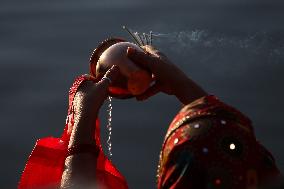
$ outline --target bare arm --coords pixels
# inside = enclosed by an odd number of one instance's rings
[[[105,80],[102,80],[97,83],[93,83],[92,81],[85,81],[79,88],[74,99],[74,106],[75,120],[74,125],[72,129],[71,135],[68,147],[69,149],[75,146],[83,145],[96,146],[95,141],[93,138],[95,130],[95,124],[98,113],[101,106],[108,95],[108,91],[109,81]],[[62,176],[61,183],[61,188],[85,188],[94,187],[96,184],[96,162],[97,158],[96,154],[92,153],[79,153],[68,156],[65,161],[65,169]],[[112,67],[105,75],[112,80],[116,78],[119,71],[117,67]]]
[[[137,97],[138,100],[144,100],[154,95],[159,92],[163,92],[169,95],[175,95],[180,101],[184,105],[188,104],[199,98],[207,95],[207,93],[199,86],[194,82],[183,72],[177,67],[169,61],[167,57],[163,54],[155,49],[151,46],[145,46],[144,48],[147,53],[139,52],[132,48],[129,48],[127,53],[129,58],[138,65],[146,69],[150,70],[153,74],[155,78],[155,84],[151,87],[143,94]]]

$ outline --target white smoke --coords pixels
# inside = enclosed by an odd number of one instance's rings
[[[192,31],[184,31],[169,33],[161,33],[153,32],[153,42],[159,45],[166,44],[170,45],[171,50],[177,49],[177,51],[181,52],[199,48],[213,49],[220,48],[245,50],[253,54],[257,54],[264,53],[270,56],[283,56],[284,52],[284,39],[277,39],[273,34],[265,32],[259,32],[252,34],[237,36],[230,35],[230,36],[222,34],[210,33],[209,31],[201,30],[196,30]]]

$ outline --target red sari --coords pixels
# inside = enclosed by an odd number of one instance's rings
[[[72,127],[74,123],[71,109],[74,98],[78,88],[83,81],[89,80],[93,80],[93,77],[84,75],[77,78],[70,89],[69,94],[69,102],[68,115],[66,120],[66,124],[62,136],[59,138],[50,137],[39,139],[36,143],[34,149],[29,157],[24,170],[21,177],[18,187],[20,189],[30,189],[53,188],[60,188],[61,177],[64,170],[64,163],[67,155],[67,151],[70,135],[67,131],[68,131],[68,127]],[[125,179],[122,174],[118,171],[108,158],[104,154],[101,146],[100,139],[100,133],[99,122],[97,119],[96,125],[95,137],[96,143],[100,150],[97,160],[96,175],[98,181],[107,188],[124,189],[128,189],[127,183]]]
[[[281,176],[273,157],[257,140],[250,120],[238,110],[223,103],[214,96],[207,96],[197,100],[186,106],[181,110],[171,124],[166,135],[160,156],[160,160],[157,178],[159,189],[246,189],[281,188],[277,184]]]
[[[272,181],[281,175],[275,164],[273,156],[256,140],[250,120],[237,110],[223,103],[213,96],[208,96],[197,100],[186,106],[179,112],[171,124],[165,137],[161,152],[157,178],[157,189],[252,189],[256,189]],[[64,131],[60,138],[49,137],[38,140],[28,160],[19,183],[18,189],[59,188],[62,174],[64,170],[64,164],[67,153],[67,149],[70,136],[68,133],[68,127],[73,126],[73,117],[71,109],[75,94],[81,83],[86,80],[92,80],[93,78],[89,76],[80,76],[75,81],[69,92],[69,105],[68,114]],[[108,189],[127,189],[128,187],[125,179],[103,153],[100,141],[99,120],[96,124],[95,138],[96,143],[100,150],[97,160],[96,175],[98,182]]]

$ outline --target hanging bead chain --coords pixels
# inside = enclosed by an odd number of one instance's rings
[[[109,157],[110,159],[112,156],[112,145],[111,141],[112,129],[112,124],[111,126],[112,122],[112,97],[109,96],[108,99],[108,111],[107,109],[108,114],[107,127],[106,125],[108,132],[107,144]]]

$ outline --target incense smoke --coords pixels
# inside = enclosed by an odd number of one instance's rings
[[[186,54],[193,52],[197,50],[201,50],[201,52],[205,50],[212,56],[210,51],[215,53],[218,52],[216,55],[224,54],[230,51],[239,51],[248,54],[252,56],[257,56],[259,55],[269,57],[273,57],[273,62],[278,62],[284,58],[284,39],[279,39],[278,35],[273,33],[261,32],[254,33],[254,34],[230,36],[223,34],[210,33],[210,32],[203,30],[196,30],[194,31],[187,31],[175,32],[167,34],[159,33],[153,33],[154,44],[165,46],[166,44],[166,49],[169,49],[175,53],[181,54],[186,52]]]
[[[224,33],[201,30],[196,30],[192,31],[184,31],[168,33],[152,32],[154,46],[166,54],[173,62],[196,78],[201,78],[200,74],[214,75],[214,77],[219,77],[221,78],[224,73],[229,77],[241,78],[246,73],[262,69],[263,70],[272,69],[274,64],[278,64],[278,66],[283,67],[279,63],[284,62],[284,39],[279,37],[279,33],[267,32],[245,33],[239,32],[233,33]]]

